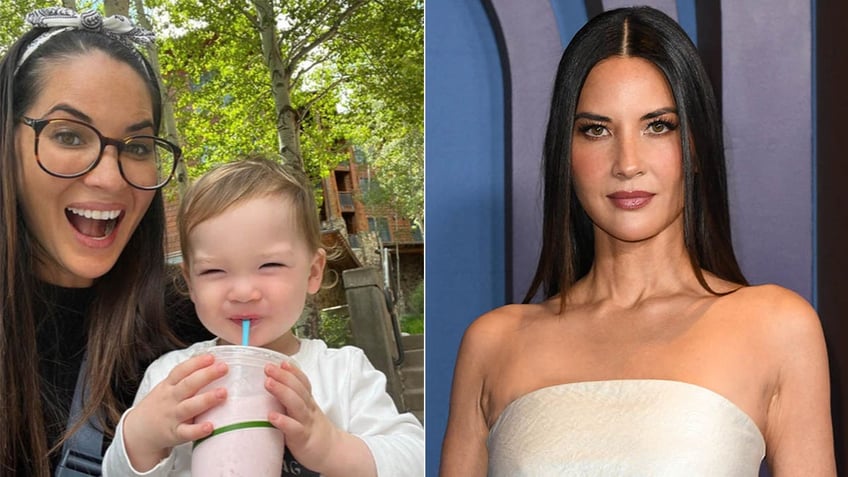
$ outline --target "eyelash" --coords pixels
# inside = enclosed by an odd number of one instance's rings
[[[591,139],[595,139],[601,137],[601,135],[588,134],[592,129],[597,128],[601,128],[606,131],[607,129],[606,125],[599,123],[594,122],[581,125],[578,128],[579,131],[586,136]]]
[[[284,264],[280,263],[272,262],[268,263],[265,263],[260,266],[260,268],[275,267],[284,267]]]
[[[286,267],[286,265],[282,263],[276,262],[268,262],[260,265],[258,269],[271,268],[279,268]],[[218,273],[223,273],[223,269],[207,269],[205,270],[201,270],[197,272],[197,276],[203,276],[210,275]]]
[[[677,129],[678,125],[677,122],[671,121],[666,119],[658,118],[651,122],[647,125],[646,130],[651,130],[656,125],[660,125],[664,126],[666,130],[661,133],[653,133],[656,134],[661,134],[667,132],[671,132]]]

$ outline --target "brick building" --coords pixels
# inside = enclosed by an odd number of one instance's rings
[[[173,264],[182,262],[181,255],[179,237],[176,219],[179,206],[178,199],[165,200],[166,224],[166,258],[168,262]]]
[[[416,225],[386,204],[369,204],[363,201],[364,193],[378,177],[378,173],[367,162],[363,154],[352,148],[350,155],[351,159],[340,164],[322,181],[323,198],[321,210],[321,219],[326,228],[339,229],[343,231],[352,250],[362,264],[379,268],[398,303],[401,313],[406,309],[406,299],[414,288],[423,280],[424,266],[424,244],[422,235]]]

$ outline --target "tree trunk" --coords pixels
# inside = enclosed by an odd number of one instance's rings
[[[277,44],[275,15],[271,0],[251,0],[257,12],[262,51],[265,63],[270,73],[272,92],[275,105],[276,127],[280,153],[284,162],[303,170],[304,166],[300,152],[299,135],[299,127],[297,113],[291,104],[290,92],[291,78],[291,71],[287,71]]]
[[[165,139],[175,144],[181,144],[182,142],[177,129],[174,108],[174,101],[171,97],[167,88],[162,81],[158,56],[158,52],[155,45],[152,45],[147,48],[148,58],[155,73],[158,81],[162,89],[162,128]],[[188,185],[188,173],[185,165],[185,161],[180,161],[177,165],[174,178],[177,182],[177,190],[180,197],[182,197]],[[144,10],[143,0],[134,0],[134,6],[138,22],[141,27],[152,31],[152,25]]]
[[[121,15],[129,18],[129,0],[104,0],[103,2],[105,15],[107,16],[116,15]]]
[[[176,144],[181,143],[177,132],[173,101],[168,94],[167,88],[164,87],[161,77],[157,51],[155,45],[150,45],[147,49],[147,57],[162,89],[162,102],[163,106],[161,119],[165,138]],[[129,0],[104,0],[104,11],[106,16],[121,15],[129,18]],[[152,26],[144,10],[143,0],[134,0],[134,7],[138,25],[152,32]],[[178,192],[181,198],[187,185],[188,177],[184,162],[180,161],[174,174],[178,184]]]

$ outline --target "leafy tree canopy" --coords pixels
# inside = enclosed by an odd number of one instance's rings
[[[321,177],[350,155],[352,145],[366,150],[386,195],[408,218],[423,221],[423,1],[417,0],[290,0],[283,2],[264,0],[131,0],[130,14],[141,11],[157,33],[158,59],[167,98],[173,105],[176,126],[190,176],[197,176],[213,166],[248,152],[291,153],[312,177]],[[61,1],[27,0],[0,3],[0,54],[25,30],[24,14],[39,7],[62,5]],[[102,7],[102,1],[76,1],[77,8]],[[269,47],[262,39],[274,39],[273,49]]]

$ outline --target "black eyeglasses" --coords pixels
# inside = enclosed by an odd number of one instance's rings
[[[140,135],[117,139],[105,137],[95,128],[87,123],[70,119],[36,119],[21,117],[21,122],[33,128],[35,132],[34,148],[37,161],[42,170],[53,176],[61,178],[74,178],[82,176],[94,169],[99,163],[106,146],[113,145],[117,149],[119,170],[124,180],[135,188],[145,190],[156,190],[167,184],[172,177],[181,155],[181,149],[167,140],[153,136]]]

